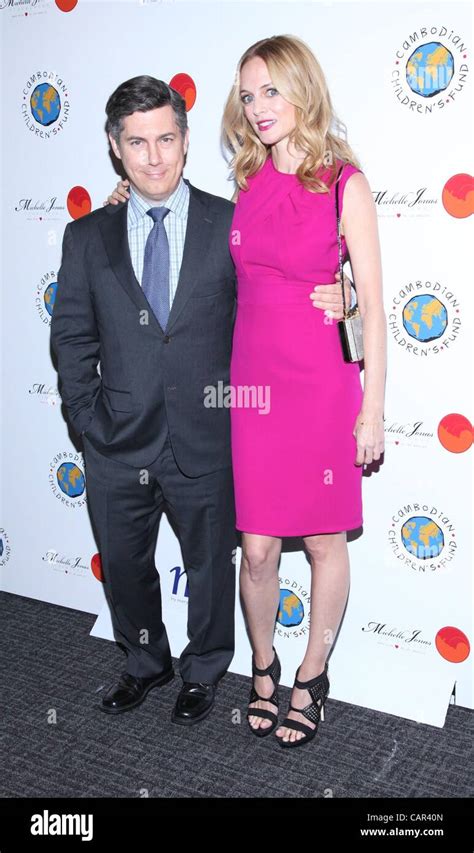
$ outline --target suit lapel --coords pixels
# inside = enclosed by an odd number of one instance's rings
[[[207,252],[211,241],[213,230],[213,222],[207,205],[200,195],[198,190],[191,185],[189,181],[184,179],[190,190],[188,217],[183,254],[177,288],[168,320],[167,331],[171,329],[190,297],[197,283],[205,274]]]
[[[103,240],[112,270],[121,285],[136,307],[141,311],[148,311],[152,322],[162,334],[163,331],[154,314],[150,310],[150,306],[135,275],[129,248],[127,225],[127,213],[128,203],[124,203],[117,206],[110,205],[106,210],[109,216],[100,222],[100,228]]]
[[[171,309],[166,330],[170,330],[189,299],[198,281],[205,271],[205,258],[212,236],[212,220],[207,206],[197,190],[185,179],[190,191],[188,216],[182,260],[177,288]],[[127,214],[128,202],[119,206],[110,206],[106,208],[109,216],[101,221],[100,229],[111,267],[124,290],[139,310],[148,310],[157,329],[163,334],[163,330],[152,311],[139,283],[135,276],[129,249],[127,226]]]

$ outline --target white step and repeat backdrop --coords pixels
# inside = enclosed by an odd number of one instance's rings
[[[104,131],[105,101],[119,83],[142,72],[164,79],[187,96],[192,140],[185,175],[197,186],[230,199],[233,191],[218,141],[222,110],[240,54],[257,39],[284,32],[305,38],[325,69],[336,110],[348,127],[348,137],[369,180],[377,204],[383,255],[389,362],[386,408],[386,450],[384,464],[363,479],[365,531],[350,541],[352,580],[349,605],[330,664],[332,697],[442,727],[449,702],[473,708],[472,644],[472,380],[473,296],[469,277],[474,197],[470,103],[472,96],[471,15],[469,3],[290,3],[88,2],[84,0],[0,0],[3,188],[0,211],[3,239],[2,282],[2,478],[4,487],[0,518],[0,561],[3,590],[98,614],[94,635],[112,637],[97,550],[90,527],[82,453],[63,417],[50,351],[49,328],[54,305],[63,231],[66,223],[100,206],[116,182]],[[310,615],[310,568],[301,549],[284,552],[280,566],[281,602],[276,641],[284,666],[283,683],[291,684],[306,642]],[[179,545],[163,519],[156,557],[162,580],[165,615],[175,656],[186,643],[187,591]],[[250,674],[250,651],[237,601],[237,646],[232,670]]]

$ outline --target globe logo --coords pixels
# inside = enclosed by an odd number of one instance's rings
[[[50,316],[52,316],[54,309],[55,300],[57,291],[58,283],[53,281],[45,290],[44,295],[44,304],[47,311]]]
[[[280,590],[280,602],[277,620],[283,627],[294,627],[300,625],[304,617],[304,608],[301,599],[295,594],[288,590]]]
[[[75,463],[67,462],[61,464],[57,471],[57,480],[61,491],[70,497],[78,497],[85,492],[85,478],[83,473]]]
[[[447,326],[448,318],[446,307],[435,297],[429,294],[422,294],[424,295],[414,297],[407,303],[403,311],[403,325],[408,334],[412,337],[421,342],[428,342],[438,338],[445,332]]]
[[[58,119],[61,109],[61,103],[59,93],[54,87],[47,83],[42,83],[35,87],[30,98],[30,105],[33,116],[36,121],[43,126],[47,127],[54,123]]]
[[[425,516],[414,516],[404,523],[401,532],[402,541],[404,546],[409,553],[421,560],[425,560],[438,557],[441,553],[444,547],[444,534],[440,527],[431,519]]]
[[[454,59],[450,51],[442,44],[438,42],[429,42],[416,49],[409,58],[406,65],[406,77],[408,85],[414,93],[427,98],[432,97],[447,88],[453,76],[454,70]]]

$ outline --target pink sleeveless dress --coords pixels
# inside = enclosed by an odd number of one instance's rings
[[[334,186],[329,195],[309,193],[296,176],[277,171],[270,155],[260,170],[248,180],[248,190],[239,192],[230,235],[230,250],[237,270],[237,308],[230,373],[232,396],[230,405],[232,454],[235,491],[237,529],[250,533],[282,537],[344,531],[362,526],[362,466],[355,466],[356,442],[353,431],[363,398],[359,364],[344,362],[336,321],[326,318],[323,309],[314,308],[309,296],[316,283],[332,284],[338,268],[338,257]],[[346,163],[340,181],[340,204],[342,213],[345,183],[358,169]]]

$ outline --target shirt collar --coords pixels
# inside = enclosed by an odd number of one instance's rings
[[[177,186],[173,193],[166,199],[161,202],[157,202],[153,205],[138,194],[132,186],[130,188],[129,211],[129,222],[132,227],[139,225],[147,213],[151,206],[157,207],[163,205],[169,208],[174,214],[180,218],[185,219],[187,215],[189,196],[189,188],[181,176]]]

